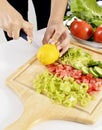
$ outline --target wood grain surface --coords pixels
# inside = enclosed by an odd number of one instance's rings
[[[9,87],[17,94],[18,94],[22,102],[24,107],[24,111],[20,118],[12,124],[8,126],[5,130],[30,130],[33,125],[42,121],[53,119],[65,120],[78,122],[86,124],[92,124],[98,121],[99,117],[102,116],[102,92],[99,92],[97,96],[96,94],[96,100],[92,101],[88,106],[89,107],[83,108],[78,106],[74,108],[68,108],[61,105],[56,104],[51,102],[51,101],[47,96],[40,94],[39,94],[34,90],[33,85],[33,81],[36,75],[37,75],[45,71],[46,69],[46,67],[41,64],[36,58],[36,56],[35,56],[22,66],[21,67],[17,69],[17,71],[12,74],[8,77],[6,82],[8,87]],[[94,58],[102,61],[102,50],[97,50],[93,48],[83,45],[74,41],[71,41],[71,45],[70,46],[80,47],[85,50],[92,54],[93,54]]]

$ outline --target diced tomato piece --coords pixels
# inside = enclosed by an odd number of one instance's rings
[[[83,73],[79,70],[74,69],[69,73],[71,73],[71,77],[75,78],[76,79],[80,78],[82,74]]]

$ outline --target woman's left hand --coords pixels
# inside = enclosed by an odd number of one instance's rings
[[[54,21],[49,23],[48,24],[43,40],[43,44],[49,43],[54,44],[56,44],[58,49],[59,49],[60,53],[60,57],[61,56],[68,50],[69,46],[69,41],[70,41],[69,37],[68,28],[65,26],[64,26],[63,22],[58,22]]]

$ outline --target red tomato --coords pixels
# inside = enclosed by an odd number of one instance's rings
[[[102,43],[102,26],[98,26],[100,27],[97,27],[94,33],[94,41],[97,42]]]
[[[82,20],[75,20],[71,23],[70,28],[70,30],[73,35],[81,39],[86,40],[87,40],[92,36],[93,30],[92,26],[86,22]]]

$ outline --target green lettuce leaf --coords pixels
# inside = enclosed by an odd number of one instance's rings
[[[70,2],[70,6],[72,14],[75,14],[73,15],[81,19],[86,21],[94,27],[96,27],[102,24],[102,7],[101,7],[97,4],[96,0],[71,0]]]

